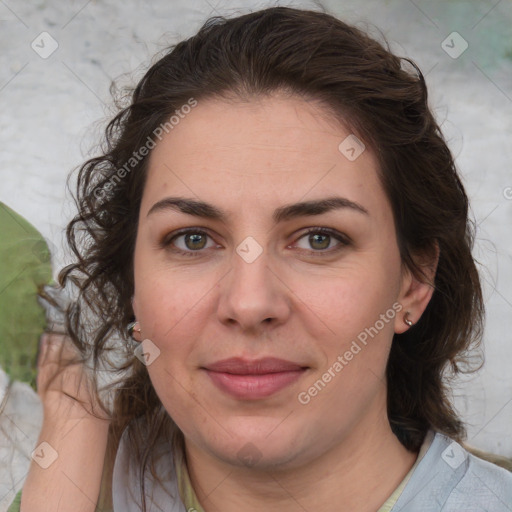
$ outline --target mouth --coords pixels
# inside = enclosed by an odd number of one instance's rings
[[[217,388],[234,398],[242,400],[254,400],[266,398],[282,390],[298,380],[307,371],[308,367],[285,360],[274,358],[265,358],[251,361],[240,358],[232,358],[219,361],[202,368],[207,374]]]

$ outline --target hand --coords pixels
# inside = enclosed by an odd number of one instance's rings
[[[68,420],[87,417],[98,417],[98,420],[110,421],[110,417],[100,406],[96,394],[96,387],[91,376],[82,361],[81,355],[68,335],[56,333],[45,333],[41,336],[40,345],[40,352],[38,360],[37,390],[42,402],[45,416],[56,420],[60,418]]]

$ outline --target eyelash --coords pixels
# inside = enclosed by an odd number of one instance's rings
[[[349,237],[329,228],[315,227],[310,228],[296,240],[300,240],[311,233],[326,235],[328,235],[338,240],[341,243],[333,249],[321,250],[312,250],[311,252],[320,257],[332,255],[334,253],[351,244]],[[175,233],[170,237],[168,236],[164,237],[160,243],[161,248],[169,249],[173,241],[179,237],[188,234],[199,234],[212,238],[206,231],[197,228],[195,229],[186,228]],[[184,251],[180,249],[172,248],[171,251],[184,256],[191,257],[199,257],[204,251],[200,249],[196,251],[191,250],[187,251]]]

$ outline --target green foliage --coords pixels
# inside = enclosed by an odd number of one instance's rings
[[[35,390],[36,364],[39,338],[45,328],[46,322],[44,308],[38,303],[38,291],[52,280],[51,260],[47,243],[39,232],[21,216],[0,201],[0,365],[12,379],[28,382]]]

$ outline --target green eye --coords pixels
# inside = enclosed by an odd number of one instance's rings
[[[349,238],[336,231],[328,228],[310,228],[307,232],[300,237],[299,240],[303,239],[307,237],[307,242],[310,247],[304,247],[301,249],[308,250],[313,247],[313,252],[322,253],[327,253],[329,254],[350,244]],[[333,239],[339,242],[334,248],[329,248]]]
[[[315,233],[317,234],[310,234],[308,238],[309,243],[316,249],[327,249],[330,244],[331,239],[330,235],[325,234],[321,234]],[[314,244],[317,244],[318,242],[319,246],[314,247]]]
[[[171,237],[167,237],[162,241],[161,246],[164,248],[169,248],[175,252],[189,256],[195,256],[198,251],[199,253],[202,249],[206,248],[207,238],[210,238],[208,234],[204,231],[196,229],[189,229],[177,232]],[[180,239],[183,240],[181,247],[176,245],[176,241]]]
[[[191,234],[186,234],[182,236],[184,236],[185,244],[188,248],[192,250],[196,250],[204,248],[207,235],[198,233],[193,233]],[[190,242],[191,246],[188,246],[188,242]]]
[[[200,256],[204,253],[203,249],[211,248],[214,246],[208,246],[208,239],[212,237],[202,229],[185,229],[164,238],[160,244],[160,246],[178,254],[193,257]],[[337,251],[350,244],[350,239],[344,235],[334,230],[327,228],[315,227],[310,229],[297,239],[300,240],[307,238],[308,247],[300,247],[301,250],[308,251],[316,256],[329,255]],[[333,247],[330,247],[334,239],[339,242]],[[180,241],[178,245],[177,241]]]

